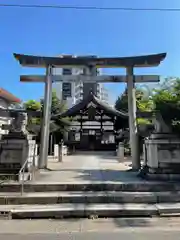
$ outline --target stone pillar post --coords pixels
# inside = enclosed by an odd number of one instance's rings
[[[63,158],[63,148],[62,150],[63,146],[62,142],[60,142],[58,146],[58,162],[62,162]]]
[[[75,153],[75,145],[72,146],[73,150],[72,148],[72,153]]]
[[[124,143],[123,142],[119,142],[118,147],[118,160],[119,162],[124,160]]]
[[[60,145],[56,144],[54,146],[54,158],[58,158],[59,150],[59,146]]]
[[[147,164],[147,157],[146,146],[144,142],[143,145],[143,165],[146,166]]]
[[[38,144],[36,144],[35,149],[35,166],[38,167],[39,165],[38,160],[39,162],[38,153]]]

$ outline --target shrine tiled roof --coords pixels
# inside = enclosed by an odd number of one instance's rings
[[[14,103],[21,103],[21,100],[6,90],[2,88],[0,88],[0,98],[2,98],[9,102]]]
[[[99,108],[103,110],[107,114],[116,116],[122,118],[128,118],[128,113],[121,111],[119,111],[112,107],[108,104],[98,98],[92,93],[90,93],[85,99],[80,102],[69,109],[63,113],[52,116],[52,119],[57,117],[66,117],[75,116],[82,110],[86,108],[88,104],[92,102]]]

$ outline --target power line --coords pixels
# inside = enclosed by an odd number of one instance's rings
[[[40,5],[32,4],[34,5],[20,4],[0,4],[0,7],[6,7],[23,8],[39,8],[56,9],[65,9],[82,10],[90,10],[115,11],[153,11],[170,12],[180,12],[180,8],[135,8],[117,7],[105,7],[87,6],[68,6],[58,5]]]

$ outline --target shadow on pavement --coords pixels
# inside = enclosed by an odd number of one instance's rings
[[[81,178],[83,178],[83,180],[96,181],[100,180],[101,177],[101,181],[106,181],[121,182],[132,181],[138,181],[140,180],[136,177],[136,173],[131,173],[126,171],[116,170],[105,169],[103,170],[97,170],[91,169],[93,170],[83,170],[82,175],[81,173]]]
[[[116,226],[116,227],[120,228],[127,227],[148,227],[153,226],[152,222],[152,218],[114,218],[113,221]]]
[[[41,181],[43,178],[45,179],[52,174],[53,175],[58,177],[57,174],[61,175],[62,176],[64,172],[65,179],[63,180],[66,181],[69,173],[73,172],[75,176],[74,175],[74,180],[81,181],[104,181],[123,182],[128,182],[133,181],[131,182],[137,181],[141,181],[141,179],[137,177],[137,172],[130,172],[121,170],[99,169],[64,169],[60,170],[56,170],[44,172],[41,175]]]

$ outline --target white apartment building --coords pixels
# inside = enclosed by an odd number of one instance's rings
[[[65,100],[67,104],[68,109],[85,98],[91,90],[99,99],[100,99],[108,103],[109,100],[108,91],[104,86],[102,83],[93,83],[73,82],[69,83],[69,82],[57,82],[53,83],[53,89],[55,89],[57,94],[58,98]],[[79,75],[84,73],[84,69],[76,68],[55,68],[53,74],[56,75]],[[100,74],[99,70],[96,74]]]
[[[0,109],[8,109],[11,105],[11,104],[15,103],[19,103],[22,101],[4,89],[2,88],[0,88]],[[3,134],[7,134],[8,130],[3,130],[2,131],[1,126],[5,124],[10,124],[11,119],[0,115],[0,137],[2,133]]]

